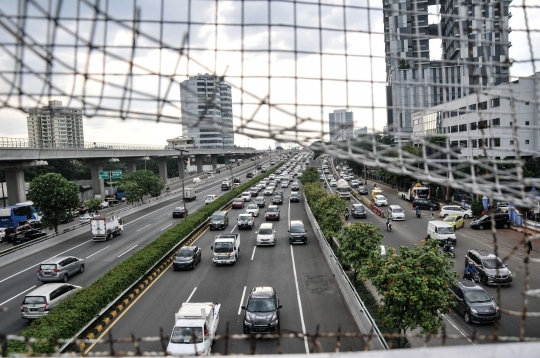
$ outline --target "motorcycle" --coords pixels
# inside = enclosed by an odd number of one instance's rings
[[[392,223],[390,220],[386,225],[387,231],[391,232],[392,230]]]
[[[443,251],[443,253],[449,253],[453,259],[454,257],[455,259],[455,249],[454,245],[449,245],[451,246],[444,245],[442,249]]]
[[[475,282],[475,283],[479,283],[480,281],[479,275],[478,272],[477,272],[473,274],[467,273],[466,272],[465,270],[463,274],[463,279],[465,280],[469,280]]]
[[[420,210],[416,210],[416,216],[417,218],[421,218],[421,211]]]
[[[327,187],[327,183],[325,181],[324,186],[326,189]]]

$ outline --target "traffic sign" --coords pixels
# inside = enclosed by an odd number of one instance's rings
[[[109,179],[109,172],[107,171],[99,171],[99,178],[102,179]]]
[[[112,173],[112,178],[115,179],[121,179],[122,177],[122,171],[120,170],[113,170]]]

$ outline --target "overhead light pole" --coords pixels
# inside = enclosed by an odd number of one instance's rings
[[[185,206],[185,197],[184,199],[185,191],[184,183],[185,173],[185,164],[184,153],[189,153],[189,151],[184,149],[176,148],[173,144],[173,149],[179,151],[180,153],[181,161],[181,165],[184,166],[182,172],[183,172],[182,179],[182,199],[184,203],[184,218],[188,219],[187,218],[187,209]],[[179,172],[180,174],[180,169]]]

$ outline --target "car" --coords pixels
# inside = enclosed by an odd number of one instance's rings
[[[201,261],[202,251],[200,247],[196,246],[185,246],[180,248],[175,257],[173,263],[173,270],[190,269],[195,269],[196,265]]]
[[[231,189],[231,185],[229,181],[228,180],[224,180],[221,185],[221,189],[222,191],[226,191]]]
[[[299,183],[297,182],[293,182],[291,186],[291,190],[294,191],[298,191],[299,189]]]
[[[262,181],[259,183],[261,190],[262,190],[266,188],[267,184],[267,183],[266,181]]]
[[[279,205],[283,204],[283,196],[278,194],[274,195],[272,202],[275,205]]]
[[[353,204],[352,207],[352,216],[355,218],[367,218],[367,211],[364,205],[360,204]]]
[[[366,195],[368,194],[368,190],[366,186],[360,186],[358,189],[358,193],[362,195]]]
[[[328,169],[326,168],[327,169],[323,169],[323,173],[325,174],[329,174],[330,173]]]
[[[500,320],[501,316],[499,308],[490,295],[481,287],[473,282],[468,280],[464,280],[456,283],[450,290],[453,295],[455,305],[454,309],[464,316],[465,323],[492,323]]]
[[[37,277],[39,281],[44,282],[58,281],[67,282],[69,277],[77,273],[83,273],[85,269],[85,260],[83,259],[72,256],[57,256],[41,263],[38,268],[37,273]]]
[[[458,214],[462,215],[465,219],[467,219],[473,216],[472,211],[471,209],[468,209],[458,205],[446,205],[442,207],[440,212],[439,217],[443,218],[451,214]]]
[[[376,195],[374,201],[375,205],[380,206],[387,206],[388,204],[387,198],[382,195]]]
[[[452,215],[448,215],[442,220],[452,226],[454,230],[456,230],[464,226],[464,221],[463,216],[462,216],[459,214],[450,214]]]
[[[242,197],[238,197],[234,199],[233,198],[232,207],[234,209],[240,209],[244,208],[244,199]]]
[[[259,208],[257,204],[255,203],[251,204],[249,204],[246,209],[246,213],[250,214],[254,217],[258,217],[259,215]]]
[[[279,302],[278,296],[275,290],[271,287],[254,287],[251,291],[248,297],[246,305],[241,307],[244,311],[243,324],[243,330],[245,334],[258,334],[275,332],[280,333],[280,310],[282,307]]]
[[[479,273],[480,282],[485,285],[510,285],[513,281],[513,277],[511,272],[500,258],[483,249],[469,249],[465,257],[465,266],[467,266],[471,261]]]
[[[302,220],[291,220],[290,225],[290,227],[288,231],[289,233],[289,244],[293,244],[298,242],[300,243],[307,244],[307,230]]]
[[[187,217],[188,213],[186,208],[184,207],[175,207],[173,210],[172,217],[175,218],[180,218]]]
[[[217,229],[225,229],[227,226],[228,228],[229,220],[227,211],[216,211],[210,218],[209,227],[210,225],[210,230]]]
[[[296,192],[292,192],[289,197],[289,201],[292,202],[300,202],[300,197],[298,193]]]
[[[282,180],[281,185],[280,184],[281,188],[288,188],[289,184],[289,181],[285,180]]]
[[[101,202],[101,207],[102,209],[109,208],[109,206],[110,206],[108,201],[105,200]]]
[[[330,186],[333,187],[337,187],[337,181],[334,179],[333,178],[330,182]]]
[[[269,177],[270,182],[271,181],[275,179],[275,175],[273,174],[272,173]]]
[[[324,182],[325,180],[325,176],[324,175],[320,175],[320,181]]]
[[[507,213],[508,211],[508,202],[495,202],[493,205],[493,209],[497,212]]]
[[[89,223],[91,218],[94,218],[96,215],[92,213],[86,213],[79,218],[79,222],[82,224],[87,223]]]
[[[255,198],[254,202],[256,203],[259,208],[264,208],[265,206],[265,201],[264,197],[258,196],[259,197]]]
[[[415,198],[413,201],[413,206],[414,208],[419,207],[423,210],[432,210],[430,211],[438,210],[440,207],[439,203],[436,202],[430,199]]]
[[[32,227],[24,225],[26,226],[20,226],[16,229],[14,234],[11,238],[12,245],[17,245],[23,243],[28,242],[47,235],[48,234],[40,230],[33,229]]]
[[[42,285],[25,295],[25,297],[20,307],[21,315],[22,319],[36,319],[42,316],[49,314],[49,312],[67,299],[75,294],[78,290],[82,289],[82,287],[64,283],[51,283]]]
[[[239,229],[239,230],[244,229],[252,229],[254,225],[254,220],[253,216],[249,213],[243,213],[245,214],[240,214],[237,219],[237,225]]]
[[[352,188],[358,188],[360,184],[358,180],[351,180],[350,184]]]
[[[273,194],[274,188],[273,186],[268,186],[264,191],[264,195],[267,196],[269,196]]]
[[[260,189],[256,187],[252,187],[249,191],[251,195],[251,197],[257,197],[258,193]]]
[[[207,205],[213,202],[217,199],[217,195],[215,195],[209,194],[211,195],[207,195],[205,199],[205,205]]]
[[[252,195],[250,195],[252,194],[248,191],[241,193],[241,196],[244,200],[244,202],[250,202],[251,200]]]
[[[29,226],[34,229],[38,230],[42,230],[43,229],[43,225],[41,221],[40,220],[32,219],[31,219],[26,221],[25,225]]]
[[[393,220],[405,220],[405,213],[401,206],[397,205],[390,205],[388,211],[388,217]]]
[[[277,205],[269,205],[265,213],[265,219],[266,221],[273,220],[280,220],[280,211]]]
[[[492,219],[490,215],[484,215],[474,220],[470,224],[470,228],[477,229],[481,230],[486,229],[490,229],[492,225]],[[493,213],[493,219],[495,223],[495,228],[501,228],[508,229],[511,223],[509,217],[508,213]]]
[[[259,230],[255,232],[257,235],[256,240],[256,244],[257,246],[262,245],[270,245],[274,246],[275,244],[275,235],[276,231],[274,227],[274,224],[270,223],[262,223],[259,228]]]
[[[246,178],[253,178],[254,176],[255,175],[251,172],[247,172],[246,174]]]

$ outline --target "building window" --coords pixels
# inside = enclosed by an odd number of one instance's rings
[[[466,114],[466,107],[463,107],[459,108],[459,115],[463,115]]]
[[[467,144],[468,141],[466,140],[460,140],[459,142],[459,146],[463,148],[467,148],[468,145]]]
[[[492,108],[497,107],[501,106],[500,105],[500,98],[495,98],[491,100],[491,106]]]
[[[525,140],[525,144],[529,144],[529,140]]]
[[[529,125],[529,123],[531,122],[527,121],[526,120],[525,125]]]
[[[500,126],[500,118],[496,118],[492,120],[492,125],[495,126]]]
[[[514,140],[510,140],[510,145],[514,145]]]
[[[457,111],[451,111],[451,117],[455,117],[459,114],[458,113]]]
[[[467,125],[465,124],[460,124],[459,127],[459,132],[462,132],[467,131]]]
[[[487,105],[487,101],[483,101],[485,102],[478,103],[478,110],[487,110],[488,106]]]
[[[475,111],[476,109],[476,104],[471,104],[473,105],[469,105],[469,110],[471,110]]]
[[[471,144],[473,148],[477,148],[478,147],[478,143],[477,139],[472,139],[471,142]]]
[[[476,130],[477,128],[477,124],[476,122],[472,122],[471,124],[470,122],[470,129],[472,130]]]
[[[529,102],[525,102],[525,105],[529,105]]]
[[[451,126],[450,128],[450,132],[453,133],[454,133],[458,132],[458,127],[456,124],[455,126]]]
[[[494,138],[490,139],[490,146],[493,147],[500,147],[500,138]]]
[[[488,128],[488,121],[486,120],[482,120],[484,121],[479,121],[478,124],[478,128],[481,129]]]
[[[513,124],[513,122],[509,122],[511,123],[508,125],[512,126]]]

